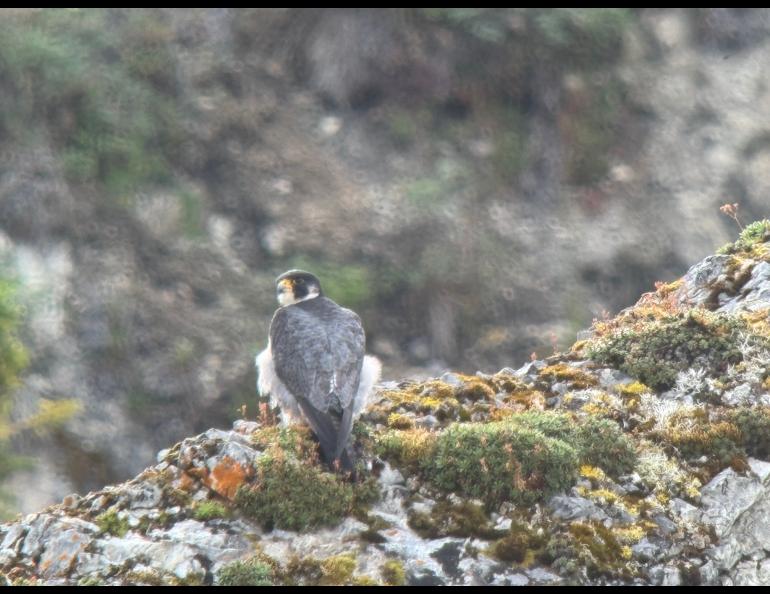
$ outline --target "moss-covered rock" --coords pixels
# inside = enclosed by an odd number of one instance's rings
[[[293,556],[287,562],[281,574],[281,584],[289,586],[330,586],[353,585],[378,585],[367,576],[358,576],[354,575],[357,565],[356,557],[351,552],[328,557],[324,559],[318,559],[314,557],[307,557]]]
[[[417,472],[432,455],[435,448],[438,433],[424,429],[418,428],[403,430],[387,430],[377,437],[375,448],[377,454],[390,461],[397,466],[410,472]]]
[[[102,533],[110,534],[114,536],[122,537],[129,531],[129,526],[127,518],[120,516],[117,510],[113,508],[97,516],[96,523]]]
[[[530,412],[511,416],[509,422],[536,429],[547,436],[565,441],[575,449],[581,465],[600,466],[608,475],[615,476],[631,471],[636,461],[635,447],[631,438],[624,434],[616,422],[606,419],[601,419],[592,417],[576,418],[569,415],[552,412]]]
[[[540,371],[540,377],[550,383],[555,382],[566,382],[576,389],[583,389],[598,385],[598,379],[594,376],[581,369],[572,366],[566,363],[557,363],[546,367]]]
[[[217,572],[217,583],[222,586],[270,586],[276,583],[275,569],[272,565],[257,557],[249,559],[235,562],[226,565]]]
[[[636,449],[633,440],[621,430],[617,423],[608,419],[588,418],[576,428],[575,433],[576,441],[581,463],[601,467],[608,475],[616,477],[632,471],[637,461]]]
[[[622,370],[647,385],[657,390],[666,390],[674,385],[678,374],[696,365],[704,367],[716,374],[725,372],[728,366],[744,359],[739,344],[740,336],[748,331],[748,324],[741,316],[728,314],[716,314],[702,309],[694,309],[687,312],[664,316],[658,319],[638,319],[631,323],[615,328],[590,343],[587,349],[588,356],[599,363]]]
[[[479,498],[493,506],[507,500],[519,504],[531,504],[549,494],[566,488],[571,485],[577,475],[578,455],[574,448],[563,441],[549,437],[537,429],[505,421],[489,423],[457,424],[449,427],[438,437],[434,454],[423,465],[425,475],[434,486],[447,492],[454,492],[466,497]]]
[[[236,504],[246,515],[255,519],[268,529],[277,528],[293,530],[303,530],[320,526],[336,525],[352,510],[354,498],[353,487],[337,475],[323,471],[318,466],[279,455],[265,455],[258,463],[258,477],[253,485],[240,487],[236,497]]]
[[[486,539],[497,538],[501,535],[499,530],[495,530],[490,518],[483,506],[470,502],[454,503],[446,501],[440,501],[428,512],[410,512],[408,517],[410,527],[425,538],[440,538],[448,536],[461,537],[467,537],[471,536]]]
[[[467,497],[478,497],[489,503],[497,501],[532,502],[560,489],[568,487],[576,476],[579,464],[599,466],[612,477],[631,471],[636,461],[635,446],[612,420],[573,416],[563,413],[532,411],[518,413],[512,412],[502,420],[479,423],[455,423],[440,431],[429,431],[424,429],[386,430],[377,439],[375,452],[407,472],[420,475],[441,491],[454,492]]]
[[[764,406],[757,407],[741,407],[727,412],[726,420],[737,428],[740,434],[740,443],[747,455],[764,460],[770,460],[770,407]]]
[[[689,411],[684,410],[672,415],[668,422],[663,437],[686,460],[698,459],[705,456],[716,471],[745,456],[740,447],[741,432],[733,423],[719,418],[711,419],[707,411],[701,408],[695,408]]]

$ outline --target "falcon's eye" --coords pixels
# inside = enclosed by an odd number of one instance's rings
[[[304,284],[305,283],[304,279],[300,278],[297,278],[295,282],[300,285]]]

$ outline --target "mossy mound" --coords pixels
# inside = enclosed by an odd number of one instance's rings
[[[243,561],[238,561],[228,564],[221,568],[217,574],[217,580],[219,585],[224,586],[271,586],[276,584],[275,568],[270,564],[258,557],[254,557]]]
[[[353,510],[354,488],[337,475],[322,470],[316,465],[273,453],[266,455],[257,462],[258,477],[253,485],[240,487],[236,497],[236,504],[246,515],[255,519],[267,529],[278,528],[298,531],[321,526],[335,525]]]
[[[217,501],[213,501],[212,500],[199,502],[195,507],[193,513],[194,518],[200,521],[206,521],[216,519],[222,519],[230,517],[230,511],[227,506]]]
[[[293,556],[287,562],[281,574],[281,585],[292,586],[340,586],[344,585],[363,586],[382,585],[367,575],[354,575],[358,564],[355,555],[351,553],[345,553],[320,560],[314,557],[307,557]]]
[[[640,319],[635,323],[618,327],[591,342],[587,349],[588,356],[598,363],[624,371],[646,385],[661,391],[669,389],[674,386],[678,374],[695,366],[703,367],[717,374],[725,372],[729,365],[741,362],[743,358],[740,342],[742,336],[753,336],[755,340],[767,343],[767,339],[750,334],[749,326],[743,316],[713,313],[699,308],[684,313],[667,315],[659,319]]]
[[[575,481],[578,464],[578,455],[574,448],[563,441],[548,437],[538,430],[503,421],[484,424],[456,424],[447,429],[437,438],[435,453],[424,465],[424,474],[435,487],[447,492],[454,492],[466,497],[479,498],[493,506],[508,501],[518,504],[532,504],[547,495],[569,487]]]
[[[375,448],[377,454],[390,461],[398,467],[412,473],[419,471],[422,466],[433,454],[435,447],[438,433],[424,429],[414,429],[398,430],[392,429],[385,431],[377,437]]]
[[[375,451],[405,471],[418,474],[439,490],[485,501],[490,505],[504,501],[531,503],[557,491],[567,488],[573,483],[580,465],[600,466],[609,475],[616,476],[631,471],[636,461],[635,446],[614,421],[589,417],[578,417],[552,412],[530,411],[511,415],[501,421],[481,423],[455,423],[441,431],[429,431],[424,429],[386,430],[377,437]]]
[[[129,530],[128,518],[122,517],[118,514],[117,510],[113,508],[97,516],[96,521],[101,533],[108,534],[119,537],[123,537]]]
[[[572,387],[576,389],[583,389],[595,386],[598,384],[597,378],[587,372],[566,363],[557,363],[546,367],[540,371],[540,377],[550,383],[563,381],[568,383]]]
[[[727,412],[727,420],[737,428],[741,439],[740,444],[745,450],[747,455],[764,460],[770,460],[770,407],[762,406],[758,407],[741,407]]]
[[[383,581],[386,585],[397,586],[402,586],[406,584],[406,575],[403,564],[400,560],[393,559],[384,562],[380,570]]]
[[[526,522],[514,522],[506,535],[492,543],[487,553],[504,562],[515,563],[525,566],[530,564],[541,552],[546,543],[546,538],[544,534],[538,534]]]
[[[631,561],[632,552],[630,547],[621,543],[612,530],[597,522],[574,522],[563,532],[557,532],[551,535],[539,558],[563,575],[578,578],[585,573],[591,579],[605,576],[631,578],[627,562]]]

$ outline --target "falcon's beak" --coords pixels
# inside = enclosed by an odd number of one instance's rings
[[[292,304],[295,300],[292,280],[287,279],[283,279],[277,283],[276,292],[276,296],[278,301],[281,306]]]

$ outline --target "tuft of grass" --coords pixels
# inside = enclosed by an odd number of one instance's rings
[[[249,559],[230,563],[222,567],[217,573],[217,581],[220,586],[270,586],[275,585],[275,572],[272,566],[256,557]]]

